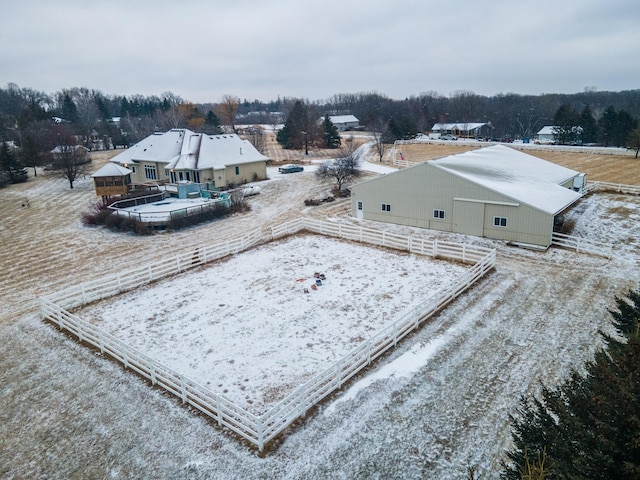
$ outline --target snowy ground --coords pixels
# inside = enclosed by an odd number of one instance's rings
[[[575,220],[574,233],[615,244],[613,260],[553,248],[546,252],[527,251],[485,239],[371,223],[365,225],[424,237],[461,241],[498,248],[498,269],[364,373],[345,386],[274,443],[264,457],[236,437],[125,369],[40,321],[36,312],[37,295],[126,268],[133,262],[148,260],[150,255],[193,247],[201,242],[288,220],[301,214],[350,223],[347,201],[341,200],[317,207],[304,207],[303,199],[327,197],[327,186],[320,186],[305,164],[305,173],[285,176],[270,173],[271,181],[261,183],[262,193],[251,198],[252,212],[178,232],[142,237],[83,228],[77,214],[78,205],[95,201],[90,180],[80,181],[72,191],[63,180],[42,178],[0,191],[0,257],[4,282],[0,286],[0,478],[54,479],[83,478],[290,479],[455,479],[466,478],[467,466],[474,466],[482,479],[496,479],[510,441],[509,414],[514,413],[521,395],[538,391],[541,381],[552,386],[585,362],[601,344],[598,329],[609,329],[614,296],[640,286],[640,198],[613,194],[593,194],[581,201],[566,218]],[[32,201],[29,210],[19,207],[26,195]]]
[[[256,414],[261,414],[311,377],[329,367],[350,350],[418,303],[423,302],[465,272],[463,265],[363,245],[315,235],[304,235],[270,243],[199,270],[171,278],[106,301],[78,313],[141,351]],[[316,272],[326,277],[314,291]]]

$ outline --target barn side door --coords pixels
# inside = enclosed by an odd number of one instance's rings
[[[454,200],[453,217],[453,232],[477,236],[483,236],[484,232],[484,222],[485,204],[480,202],[474,202],[462,200]]]
[[[363,217],[363,201],[357,201],[356,216],[357,219],[362,219]]]

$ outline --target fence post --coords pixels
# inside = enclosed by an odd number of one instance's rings
[[[186,389],[184,381],[184,378],[181,374],[180,377],[180,382],[181,394],[181,398],[183,403],[186,403],[187,400]]]
[[[299,401],[300,405],[300,416],[305,417],[306,415],[306,391],[305,384],[303,384],[300,389]]]
[[[438,240],[436,239],[435,238],[433,242],[433,246],[432,257],[435,258],[436,258],[438,254]]]
[[[263,417],[258,417],[257,420],[256,424],[257,430],[257,440],[259,451],[262,452],[264,448],[264,442],[263,421]]]
[[[150,367],[150,373],[151,381],[152,385],[156,385],[157,381],[156,378],[155,365],[155,361],[152,361]]]

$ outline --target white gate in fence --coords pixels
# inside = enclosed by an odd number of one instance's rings
[[[301,218],[274,227],[265,232],[255,230],[238,239],[215,245],[203,245],[186,254],[67,288],[40,298],[41,317],[50,321],[123,364],[125,368],[131,369],[205,414],[222,426],[230,429],[262,450],[272,440],[315,405],[342,386],[346,382],[412,331],[419,328],[421,324],[460,295],[496,266],[496,250],[447,242],[428,241],[357,226]],[[316,375],[262,415],[252,414],[216,393],[173,370],[70,312],[69,310],[93,301],[109,297],[145,284],[245,250],[259,244],[302,231],[342,238],[368,244],[403,250],[418,254],[461,261],[473,265],[466,273],[388,326],[378,331],[326,370]]]

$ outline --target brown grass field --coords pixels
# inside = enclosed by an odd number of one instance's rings
[[[586,174],[589,181],[596,181],[618,183],[630,185],[640,185],[640,159],[636,159],[632,153],[618,155],[601,153],[577,152],[570,152],[550,147],[541,147],[539,148],[518,148],[526,153]],[[420,144],[402,145],[401,150],[406,160],[410,162],[422,162],[481,148],[476,145],[466,145],[453,142],[449,144]]]

